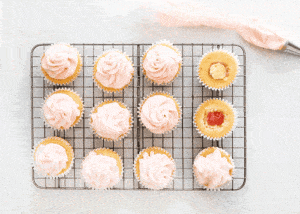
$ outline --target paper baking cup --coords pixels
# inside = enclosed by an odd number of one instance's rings
[[[99,102],[92,110],[90,116],[90,126],[92,129],[95,135],[98,136],[98,137],[108,141],[118,141],[126,137],[130,132],[133,126],[133,119],[131,111],[128,108],[125,104],[119,101],[115,100],[104,100],[103,102]],[[114,103],[114,102],[118,103],[120,106],[121,107],[127,109],[130,113],[130,117],[129,122],[130,124],[128,132],[121,135],[116,139],[106,138],[99,135],[93,127],[92,123],[92,119],[91,115],[97,111],[98,107],[101,107],[105,105],[105,104]]]
[[[216,51],[211,51],[204,54],[201,58],[198,65],[198,78],[201,84],[202,83],[206,88],[217,91],[218,90],[220,91],[228,88],[236,81],[236,77],[239,73],[240,72],[239,63],[238,57],[233,53],[228,52],[227,50],[220,49]],[[206,79],[208,79],[210,78],[210,74],[207,75],[206,78],[202,77],[201,79],[200,74],[200,65],[203,60],[208,54],[212,53],[214,52],[222,52],[227,54],[233,58],[237,66],[237,69],[236,74],[233,80],[227,83],[222,86],[218,87],[214,87],[208,84]],[[217,81],[219,80],[214,80]],[[216,62],[218,62],[217,60]]]
[[[121,91],[129,86],[132,81],[134,74],[134,69],[133,64],[131,60],[128,55],[124,52],[119,51],[121,50],[112,49],[107,51],[106,51],[100,56],[99,56],[95,62],[93,70],[93,79],[96,83],[99,88],[104,90],[105,91],[110,93],[115,92]],[[128,84],[127,84],[121,88],[117,89],[116,88],[108,87],[104,86],[100,81],[99,82],[95,76],[97,72],[97,67],[98,63],[101,58],[106,56],[110,51],[116,51],[124,55],[129,62],[130,62],[132,66],[132,70],[131,74],[132,74],[131,78]]]
[[[88,155],[90,155],[91,152],[96,152],[97,155],[102,155],[111,157],[115,159],[116,159],[118,168],[119,168],[119,177],[118,181],[114,186],[117,185],[119,183],[123,176],[123,163],[121,157],[114,151],[110,149],[106,148],[97,148],[99,149],[95,149],[89,152],[89,154],[85,157],[81,164],[81,171],[82,169],[83,163],[86,157],[88,157]],[[97,188],[93,186],[87,182],[85,182],[88,187],[94,190],[108,190],[112,188],[113,186],[111,186],[104,188]],[[86,180],[83,174],[81,172],[81,175],[84,181],[86,181]]]
[[[179,106],[179,102],[172,96],[168,93],[164,92],[153,92],[153,93],[147,96],[146,99],[144,96],[142,103],[141,101],[138,107],[138,117],[140,121],[151,133],[158,134],[167,134],[171,132],[176,129],[180,121],[182,113],[181,110],[181,106]],[[141,118],[141,113],[142,107],[146,100],[151,97],[152,97],[156,95],[162,95],[172,99],[175,103],[179,116],[179,120],[177,124],[170,130],[162,133],[156,133],[152,132],[149,128],[144,125],[143,122]]]
[[[67,79],[57,79],[50,77],[46,71],[44,70],[42,66],[41,65],[41,69],[46,79],[49,84],[58,85],[66,85],[70,83],[75,80],[80,73],[82,68],[82,62],[81,57],[78,51],[77,50],[78,55],[78,59],[77,66],[72,76],[65,78]],[[66,45],[73,48],[75,48],[68,44],[64,44]],[[44,53],[41,59],[41,60],[41,62],[45,55]],[[54,45],[53,43],[51,46]]]
[[[235,167],[234,162],[230,155],[224,150],[218,147],[209,147],[203,150],[199,153],[198,154],[195,159],[194,162],[205,152],[206,152],[210,149],[213,149],[213,152],[208,153],[210,154],[213,153],[216,149],[220,150],[221,154],[222,157],[226,157],[227,161],[233,166],[233,170],[232,168],[231,172],[230,171],[228,172],[232,174],[231,175],[231,180],[228,181],[222,185],[215,188],[209,188],[204,185],[200,184],[198,181],[196,174],[196,168],[193,162],[193,172],[197,182],[201,188],[203,188],[209,191],[220,191],[222,189],[226,188],[229,184],[232,179],[235,172]]]
[[[141,185],[146,188],[153,190],[160,190],[167,187],[172,181],[174,178],[174,177],[176,170],[176,166],[175,162],[170,153],[160,147],[149,147],[145,149],[141,151],[140,151],[136,158],[134,162],[134,167],[133,165],[134,171],[134,173],[136,178]],[[172,174],[172,179],[163,187],[158,189],[154,189],[150,187],[140,179],[139,160],[143,158],[142,154],[146,152],[147,152],[149,156],[151,151],[152,152],[153,150],[154,154],[164,154],[169,158],[171,159],[175,166],[175,169]]]
[[[81,120],[83,116],[84,108],[83,101],[79,94],[78,94],[74,91],[67,88],[59,88],[61,89],[57,89],[53,92],[48,95],[44,101],[45,102],[41,105],[43,106],[41,110],[42,110],[42,113],[45,124],[49,127],[55,130],[67,130],[73,127],[78,124]],[[71,95],[76,97],[76,99],[75,101],[73,97],[70,97],[79,105],[80,115],[78,116],[77,117],[73,124],[67,129],[63,128],[58,129],[51,125],[46,119],[44,113],[44,106],[48,98],[54,94],[58,94],[56,93],[62,93],[68,95],[71,93]]]
[[[182,55],[178,49],[170,42],[166,40],[162,40],[158,42],[152,44],[152,46],[147,49],[148,50],[144,52],[142,62],[144,62],[144,61],[146,57],[148,52],[156,46],[159,45],[165,46],[175,51],[181,58],[181,63],[179,63],[179,67],[178,71],[171,81],[167,82],[159,83],[155,82],[155,80],[153,80],[147,76],[145,69],[144,69],[142,65],[142,69],[143,73],[147,80],[156,85],[166,85],[174,81],[174,80],[179,74],[183,63],[182,60]],[[143,65],[143,63],[141,64]]]
[[[48,138],[41,140],[34,148],[31,152],[33,159],[33,163],[34,171],[40,176],[42,176],[48,178],[53,179],[57,178],[62,177],[68,174],[71,169],[73,165],[74,159],[74,152],[72,147],[70,143],[62,138],[58,137],[48,137]],[[67,167],[62,170],[57,176],[50,176],[47,174],[43,172],[38,171],[38,170],[35,163],[35,153],[38,147],[43,144],[44,145],[50,144],[51,143],[57,144],[65,148],[68,158]]]
[[[215,99],[211,99],[207,100],[200,105],[197,109],[193,119],[194,126],[195,126],[199,134],[203,137],[207,138],[209,140],[219,140],[223,139],[228,136],[231,132],[233,132],[236,126],[237,122],[237,112],[233,106],[227,101],[223,99],[213,98]],[[217,100],[226,103],[233,112],[234,120],[232,127],[224,136],[215,137],[206,135],[203,131],[200,130],[196,122],[196,117],[198,112],[203,104],[209,102],[214,101],[212,100]],[[214,110],[218,110],[220,109],[216,109]]]

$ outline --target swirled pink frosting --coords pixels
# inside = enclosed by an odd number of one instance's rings
[[[66,151],[63,147],[57,144],[51,143],[50,143],[46,145],[39,145],[35,153],[35,169],[41,174],[46,176],[46,175],[54,177],[59,175],[60,172],[67,166],[66,164],[68,160],[68,155],[67,157]]]
[[[171,181],[173,178],[172,176],[175,169],[175,165],[174,161],[173,161],[164,154],[154,154],[154,152],[150,152],[150,155],[146,152],[143,153],[143,158],[139,160],[140,179],[141,183],[149,188],[154,189],[156,190],[165,188]]]
[[[154,133],[159,134],[172,130],[175,127],[179,121],[179,113],[178,113],[176,105],[173,99],[170,98],[162,95],[155,95],[146,99],[141,108],[141,114],[140,116],[143,123],[150,131]]]
[[[46,51],[41,63],[42,63],[42,68],[47,72],[50,77],[57,79],[65,79],[73,75],[76,69],[78,62],[78,53],[76,49],[72,47],[65,44],[57,44],[50,46],[50,48]]]
[[[204,157],[200,155],[197,157],[194,163],[195,171],[195,175],[197,180],[200,184],[204,185],[208,188],[214,189],[219,187],[226,183],[232,179],[231,175],[229,174],[229,170],[233,169],[233,166],[229,163],[225,157],[221,157],[221,153],[219,149],[216,149],[214,152]]]
[[[147,77],[159,84],[166,83],[167,83],[173,80],[173,79],[176,75],[178,73],[180,64],[182,63],[182,59],[180,55],[176,52],[170,48],[163,45],[158,44],[151,49],[145,54],[147,54],[143,62],[143,68],[146,73]]]
[[[58,93],[51,95],[46,101],[43,107],[45,119],[51,126],[57,129],[62,129],[60,128],[66,129],[70,128],[73,124],[78,116],[80,116],[80,110],[78,109],[79,105],[69,96],[65,94],[61,93]]]
[[[120,89],[130,83],[134,70],[132,65],[130,61],[127,59],[125,55],[118,51],[117,51],[111,50],[113,51],[108,51],[108,53],[103,57],[101,57],[97,64],[97,71],[95,75],[95,78],[104,86],[109,88]]]
[[[95,130],[98,135],[104,138],[108,138],[113,140],[117,140],[121,135],[125,134],[129,131],[131,123],[130,125],[129,121],[130,117],[130,112],[126,109],[121,107],[118,103],[114,102],[113,103],[109,103],[97,108],[97,113],[94,113],[91,115],[92,121],[91,125]]]
[[[104,189],[109,188],[115,185],[120,181],[121,177],[119,173],[119,168],[117,165],[117,161],[113,158],[108,156],[100,155],[102,154],[98,155],[93,151],[89,153],[89,154],[84,160],[82,163],[82,175],[86,183],[91,187],[98,189]]]

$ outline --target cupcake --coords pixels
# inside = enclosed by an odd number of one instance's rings
[[[224,100],[218,99],[209,99],[202,103],[198,108],[195,115],[194,119],[194,123],[197,129],[200,134],[208,139],[219,140],[230,134],[234,128],[236,123],[236,112],[230,104]]]
[[[159,190],[164,188],[168,186],[173,179],[174,174],[176,169],[175,162],[170,154],[165,150],[159,147],[150,147],[140,152],[135,161],[134,167],[135,175],[137,179],[144,187],[155,190]]]
[[[67,84],[71,82],[76,79],[80,72],[82,66],[81,62],[81,58],[77,49],[67,44],[55,44],[50,46],[42,57],[41,62],[41,69],[47,80],[52,83],[61,85],[63,84]]]
[[[95,189],[106,189],[110,188],[114,186],[121,180],[123,172],[122,160],[117,153],[109,149],[103,148],[99,148],[101,149],[96,149],[90,152],[85,158],[82,163],[81,167],[82,171],[81,170],[82,176],[88,187]]]
[[[43,113],[46,124],[47,124],[54,129],[65,130],[76,125],[80,120],[82,116],[83,112],[83,104],[81,98],[75,92],[68,89],[59,89],[49,95],[46,99],[43,106]]]
[[[133,77],[134,73],[134,69],[131,61],[128,56],[120,51],[116,50],[110,50],[103,53],[96,61],[94,67],[93,78],[99,87],[108,92],[114,92],[119,91],[127,87],[130,83]]]
[[[131,128],[132,124],[132,118],[130,112],[122,102],[109,100],[101,103],[96,107],[92,110],[90,123],[93,130],[98,136],[106,140],[112,141],[113,140],[119,140],[124,137],[128,134]]]
[[[238,60],[235,55],[224,50],[218,50],[216,51],[210,52],[204,55],[201,59],[199,64],[198,73],[200,81],[207,87],[214,90],[222,90],[228,87],[232,84],[236,77],[239,71]]]
[[[178,75],[181,68],[182,60],[181,54],[169,41],[163,41],[158,43],[151,46],[146,52],[143,57],[143,65],[142,63],[144,75],[151,81],[158,84],[158,85],[163,84],[169,83],[174,80],[177,75]]]
[[[45,176],[50,178],[61,177],[65,175],[70,170],[73,163],[74,156],[72,146],[65,140],[61,138],[57,137],[50,137],[41,141],[34,150],[34,168],[36,172],[42,176]]]
[[[148,129],[153,133],[157,134],[161,134],[166,133],[170,131],[175,128],[178,123],[181,116],[181,110],[177,102],[173,97],[166,93],[159,92],[155,92],[147,97],[142,103],[139,109],[139,115],[140,119],[144,126]]]
[[[195,177],[198,183],[205,188],[211,190],[218,190],[230,181],[232,180],[232,176],[234,167],[234,163],[229,154],[225,151],[219,148],[215,147],[210,147],[203,150],[196,156],[193,167]]]

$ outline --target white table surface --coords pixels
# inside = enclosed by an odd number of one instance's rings
[[[90,213],[237,213],[300,213],[300,142],[300,92],[300,57],[280,53],[255,47],[247,43],[235,32],[205,27],[193,28],[164,28],[154,21],[153,12],[139,8],[141,2],[116,2],[109,4],[103,1],[92,1],[85,3],[78,1],[42,1],[1,1],[0,6],[0,29],[1,59],[0,85],[1,145],[0,166],[2,172],[0,176],[0,213]],[[30,150],[31,139],[30,98],[30,50],[35,44],[64,42],[73,43],[151,43],[165,38],[175,43],[237,43],[245,48],[247,57],[247,181],[244,188],[234,192],[185,192],[121,191],[67,191],[38,189],[32,184]],[[228,13],[236,13],[263,18],[285,30],[292,39],[300,39],[300,2],[295,0],[277,1],[258,0],[254,1],[214,0],[207,5],[218,6]]]

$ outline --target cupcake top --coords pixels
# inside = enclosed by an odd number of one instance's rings
[[[160,134],[171,130],[178,124],[180,116],[179,108],[177,104],[172,97],[167,96],[163,94],[153,94],[144,101],[141,107],[140,112],[140,117],[143,124],[153,133]]]
[[[72,93],[71,91],[65,90],[57,90],[57,91],[49,96],[46,100],[43,107],[44,114],[46,122],[52,127],[56,129],[67,129],[74,125],[74,124],[78,117],[80,117],[81,113],[80,109],[80,105],[73,100],[73,98],[62,92],[66,91],[70,93]],[[74,93],[77,96],[76,94]]]
[[[199,66],[198,72],[200,80],[205,86],[211,89],[216,90],[222,90],[230,86],[233,82],[239,70],[237,57],[235,55],[224,50],[213,51],[208,53],[204,55],[200,61]]]
[[[168,83],[172,81],[176,76],[179,72],[181,66],[182,60],[182,59],[178,51],[170,44],[159,43],[159,44],[154,45],[148,50],[144,56],[143,63],[143,67],[145,75],[152,81],[158,84]]]
[[[41,65],[42,63],[42,68],[51,78],[58,79],[65,79],[73,75],[77,67],[79,58],[78,57],[78,51],[74,48],[68,45],[64,44],[55,44],[51,46],[50,46],[47,50],[42,58]]]
[[[204,155],[203,152],[199,154],[196,158],[194,162],[194,170],[196,178],[199,184],[203,185],[207,188],[211,189],[215,189],[220,187],[232,179],[232,171],[234,167],[233,166],[230,160],[229,155],[222,150],[218,148],[210,148],[208,149],[213,151],[211,151]],[[207,152],[204,149],[204,153]]]
[[[110,140],[117,140],[124,135],[127,134],[130,129],[131,123],[131,118],[129,110],[122,104],[117,102],[118,101],[107,101],[109,102],[104,102],[99,105],[94,111],[91,115],[91,125],[95,132],[101,137]]]
[[[120,170],[120,162],[121,164],[119,157],[117,162],[116,158],[112,157],[107,154],[101,154],[101,150],[107,150],[105,149],[96,149],[98,150],[91,151],[82,163],[82,175],[86,183],[91,187],[97,189],[106,189],[112,187],[118,183],[120,181],[122,173],[122,166]],[[110,152],[113,153],[113,151]]]
[[[99,57],[95,64],[94,71],[94,77],[97,83],[105,90],[109,91],[113,91],[113,89],[122,89],[129,84],[132,78],[134,71],[132,64],[129,58],[121,52],[116,50],[110,50],[105,53]]]

